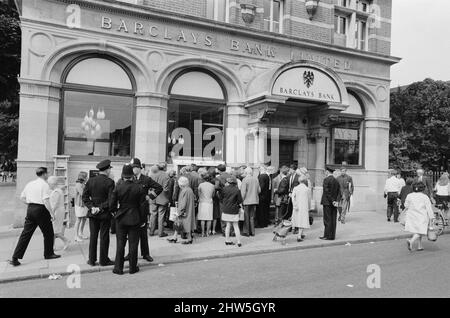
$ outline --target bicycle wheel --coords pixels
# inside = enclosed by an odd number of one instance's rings
[[[434,225],[436,229],[437,233],[438,236],[442,234],[445,227],[445,221],[442,214],[440,213],[438,214],[437,214],[435,219],[434,221]]]

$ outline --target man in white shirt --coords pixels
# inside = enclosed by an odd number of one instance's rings
[[[384,197],[387,198],[387,219],[389,223],[393,214],[394,216],[394,222],[397,223],[399,215],[399,209],[397,203],[398,198],[402,188],[405,184],[404,180],[400,177],[399,179],[400,172],[396,170],[392,170],[390,173],[390,178],[386,180],[384,191]]]
[[[20,264],[19,259],[22,259],[35,230],[39,225],[44,237],[44,259],[53,259],[61,257],[58,255],[54,254],[54,230],[53,232],[51,209],[49,198],[50,192],[49,186],[46,181],[48,177],[47,168],[41,167],[36,170],[37,179],[28,183],[20,196],[21,200],[28,205],[26,218],[25,219],[24,228],[19,239],[10,264],[14,266],[19,266]]]

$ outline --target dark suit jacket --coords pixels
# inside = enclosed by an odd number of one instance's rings
[[[239,213],[240,207],[240,203],[241,205],[243,201],[242,199],[241,192],[235,184],[231,184],[233,185],[228,185],[221,189],[219,193],[221,205],[222,205],[222,212],[227,214],[231,214],[235,215]]]
[[[288,185],[289,193],[291,193],[295,187],[299,185],[300,184],[299,180],[299,176],[295,171],[294,174],[294,178],[292,184],[291,182],[292,174],[288,176]]]
[[[82,199],[85,206],[90,210],[94,207],[100,208],[100,212],[95,215],[88,214],[89,217],[101,219],[107,219],[111,217],[111,209],[110,205],[112,193],[115,187],[114,181],[108,177],[102,174],[101,174],[88,180],[85,187],[82,195]]]
[[[432,197],[431,196],[433,192],[433,188],[432,181],[431,179],[425,176],[422,177],[422,182],[424,183],[426,187],[424,191],[424,192],[428,197]],[[415,177],[414,181],[415,183],[419,181],[418,177]]]
[[[271,192],[270,187],[271,180],[269,176],[267,174],[263,173],[258,176],[258,180],[260,185],[261,191],[259,195],[260,196],[260,200],[270,200],[271,196]]]
[[[137,226],[146,223],[148,210],[148,204],[146,198],[147,193],[142,185],[132,181],[124,181],[117,185],[112,194],[110,206],[114,212],[117,211],[115,218],[121,225],[132,226]]]
[[[334,201],[339,201],[340,191],[340,187],[339,183],[334,176],[331,175],[324,179],[323,184],[323,196],[322,194],[321,204],[325,206],[332,206]]]

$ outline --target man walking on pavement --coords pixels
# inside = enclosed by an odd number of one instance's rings
[[[165,216],[169,202],[169,178],[168,174],[164,171],[166,167],[165,162],[157,165],[158,170],[154,175],[154,181],[158,183],[162,188],[162,190],[156,198],[150,202],[150,236],[153,236],[155,231],[156,225],[156,220],[158,220],[158,225],[159,237],[165,237],[169,235],[164,232],[164,222]]]
[[[337,209],[340,192],[340,186],[337,180],[333,175],[334,171],[330,168],[326,168],[325,175],[326,177],[323,182],[323,193],[321,203],[323,206],[323,220],[325,229],[324,230],[324,235],[319,239],[326,240],[335,240],[336,233],[336,229]]]
[[[22,264],[17,260],[22,259],[35,230],[39,225],[44,237],[44,259],[55,259],[61,256],[54,254],[54,234],[52,222],[51,208],[49,199],[50,197],[50,191],[49,186],[46,181],[48,177],[47,168],[41,167],[36,170],[37,179],[28,183],[21,194],[20,199],[28,205],[27,210],[24,227],[11,260],[9,263],[14,266],[18,266]]]
[[[83,202],[88,209],[89,226],[90,230],[89,257],[87,263],[87,264],[95,267],[97,259],[97,244],[99,233],[100,235],[100,266],[107,266],[115,264],[109,257],[108,254],[110,239],[109,233],[111,224],[112,215],[110,206],[112,193],[115,187],[114,181],[109,177],[112,169],[111,162],[110,160],[102,160],[96,167],[99,171],[99,175],[89,179],[83,192],[82,198]]]
[[[338,221],[345,225],[346,216],[349,211],[350,207],[350,200],[354,190],[354,186],[352,177],[347,174],[347,169],[344,163],[341,169],[341,175],[337,179],[340,185],[341,197],[341,201],[338,208],[339,216]]]
[[[417,173],[417,177],[414,179],[414,183],[421,182],[422,182],[425,184],[425,188],[424,193],[431,199],[433,191],[433,187],[432,180],[424,175],[424,171],[423,169],[419,169],[415,172]]]
[[[390,170],[390,178],[386,180],[384,191],[384,198],[387,198],[387,221],[390,222],[393,214],[394,216],[394,223],[400,222],[398,221],[399,213],[399,208],[397,202],[403,184],[401,180],[396,176],[398,172],[395,170]]]
[[[133,158],[130,164],[133,170],[134,177],[133,181],[141,186],[145,192],[147,196],[147,201],[145,205],[145,213],[146,217],[144,226],[139,228],[139,238],[141,250],[141,254],[143,258],[149,262],[153,262],[153,258],[151,257],[149,249],[147,227],[148,229],[148,217],[150,213],[150,202],[148,201],[155,199],[163,190],[162,186],[151,178],[142,174],[142,165],[140,159],[136,158]],[[129,256],[125,256],[125,260],[129,260]]]

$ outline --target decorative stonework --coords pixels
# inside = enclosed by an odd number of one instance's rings
[[[243,83],[246,84],[253,78],[253,70],[251,66],[245,64],[241,66],[240,65],[239,72],[238,70],[241,80],[242,78]]]
[[[31,35],[30,39],[30,43],[29,50],[34,54],[40,57],[42,57],[49,53],[54,46],[54,41],[52,37],[48,34],[42,32],[38,32]]]
[[[377,97],[380,102],[384,102],[386,101],[388,97],[388,93],[386,87],[384,86],[379,86],[376,91],[377,93]]]
[[[163,54],[157,51],[153,51],[149,53],[148,56],[147,60],[149,64],[149,66],[152,70],[152,71],[156,72],[160,70],[162,68],[165,58]]]

